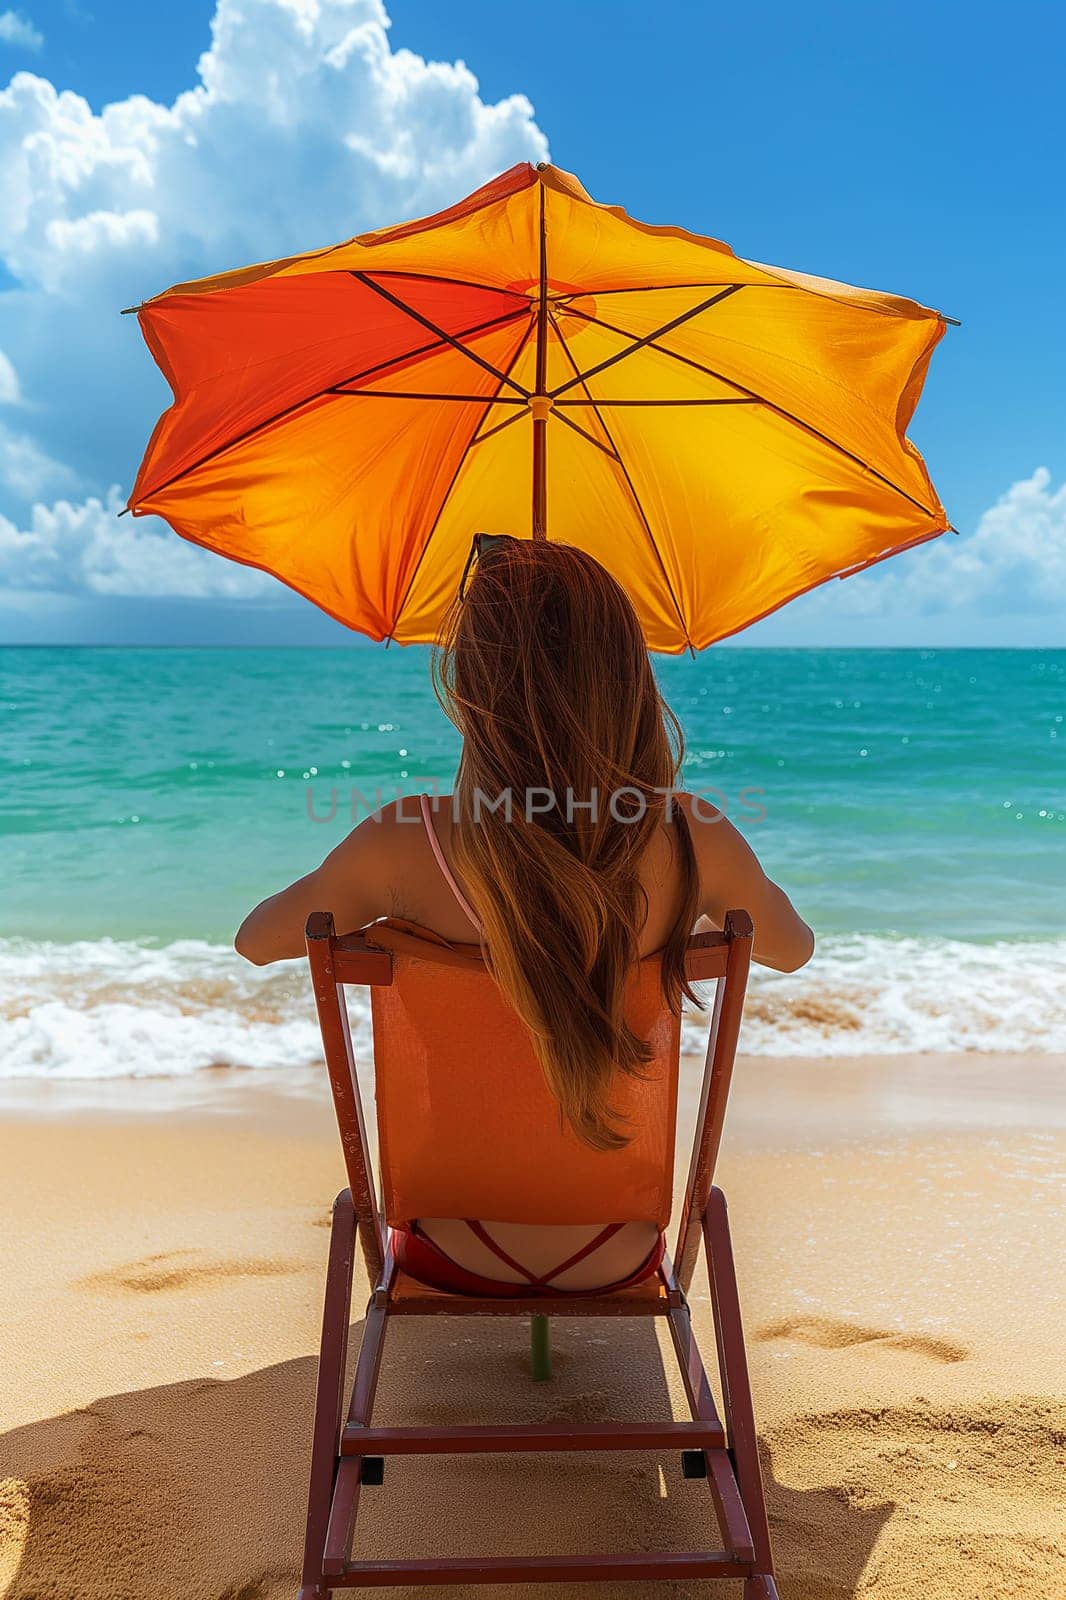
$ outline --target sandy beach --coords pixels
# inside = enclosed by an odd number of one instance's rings
[[[1066,1595],[1066,1369],[1062,1360],[1064,1223],[1060,1196],[1066,1129],[1061,1058],[969,1056],[816,1061],[741,1060],[719,1176],[730,1202],[782,1597],[786,1600],[918,1600]],[[0,1368],[0,1595],[13,1600],[288,1600],[296,1591],[329,1205],[343,1178],[329,1104],[310,1078],[280,1088],[265,1074],[224,1073],[162,1083],[9,1087],[0,1116],[5,1285]],[[705,1487],[682,1480],[676,1460],[637,1456],[621,1464],[565,1458],[395,1462],[360,1520],[361,1548],[378,1553],[701,1547],[711,1531]],[[376,1416],[402,1421],[685,1415],[682,1400],[650,1329],[560,1322],[553,1383],[531,1385],[522,1324],[406,1323],[388,1348]],[[739,1585],[661,1584],[662,1595],[739,1595]],[[713,1350],[705,1288],[697,1278],[693,1307],[708,1359]],[[355,1338],[366,1285],[357,1278]]]

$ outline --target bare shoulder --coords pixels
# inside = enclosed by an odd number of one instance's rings
[[[390,875],[403,863],[410,860],[424,848],[424,835],[419,796],[403,796],[385,804],[367,816],[352,829],[333,851],[330,858],[348,870],[374,868],[380,873]]]
[[[729,911],[742,908],[750,914],[755,928],[755,960],[779,971],[794,971],[809,960],[814,948],[814,935],[795,909],[785,892],[767,876],[754,850],[725,814],[697,795],[677,793],[673,799],[688,821],[700,881],[701,911],[720,927]]]
[[[722,810],[703,797],[686,791],[675,791],[671,798],[672,807],[684,814],[696,857],[702,872],[705,866],[718,865],[747,856],[752,853],[743,836]]]
[[[680,791],[673,797],[677,808],[682,811],[687,822],[700,881],[704,914],[718,916],[731,907],[744,906],[750,909],[763,893],[767,880],[756,854],[743,835],[723,811],[701,796]]]

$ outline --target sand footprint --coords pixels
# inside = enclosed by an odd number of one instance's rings
[[[210,1285],[237,1278],[266,1278],[287,1275],[303,1270],[302,1264],[289,1261],[256,1258],[230,1259],[215,1257],[200,1249],[182,1249],[145,1256],[138,1260],[92,1274],[80,1280],[77,1286],[98,1292],[153,1293]]]
[[[950,1340],[915,1334],[897,1332],[810,1315],[800,1315],[771,1323],[757,1330],[754,1337],[760,1340],[790,1339],[824,1349],[841,1349],[862,1345],[867,1345],[910,1353],[943,1363],[954,1363],[967,1359],[969,1352],[966,1347]]]

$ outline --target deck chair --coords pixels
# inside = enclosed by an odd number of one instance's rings
[[[334,1204],[318,1375],[301,1600],[323,1600],[336,1588],[743,1578],[745,1600],[777,1600],[736,1281],[724,1197],[713,1184],[754,936],[747,913],[732,912],[723,932],[692,936],[685,957],[689,980],[718,980],[692,1156],[673,1260],[666,1254],[656,1275],[612,1294],[547,1296],[481,1299],[430,1289],[398,1270],[386,1226],[434,1216],[518,1222],[603,1224],[648,1219],[665,1229],[671,1208],[681,1023],[663,1006],[658,957],[643,960],[631,978],[626,1014],[655,1056],[642,1078],[623,1078],[613,1102],[629,1120],[633,1140],[622,1152],[596,1152],[573,1137],[551,1096],[524,1027],[485,968],[479,946],[454,946],[408,924],[383,921],[354,936],[337,937],[329,913],[311,915],[305,933],[316,1004],[349,1183]],[[361,1560],[351,1550],[362,1490],[381,1484],[390,1455],[638,1450],[680,1453],[685,1477],[706,1478],[719,1536],[706,1551]],[[534,1375],[548,1371],[547,1332],[552,1317],[663,1317],[668,1323],[692,1420],[473,1426],[377,1426],[371,1416],[387,1328],[399,1316],[499,1316],[531,1319]],[[344,996],[344,985],[370,986],[382,1204],[377,1199]],[[693,1334],[687,1297],[702,1238],[707,1259],[722,1402],[720,1417]],[[357,1235],[371,1290],[347,1408],[344,1381]]]

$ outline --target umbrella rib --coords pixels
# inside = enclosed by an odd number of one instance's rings
[[[695,654],[690,632],[653,531],[631,477],[619,452],[612,435],[587,385],[587,376],[580,373],[568,344],[554,316],[552,322],[563,350],[590,402],[599,423],[609,444],[650,543],[691,653]]]
[[[643,337],[626,335],[634,340],[629,349],[617,353],[582,373],[574,362],[576,377],[550,391],[553,400],[577,384],[601,373],[667,333],[682,325],[708,309],[740,291],[743,285],[733,284],[670,320]],[[586,320],[599,320],[591,317]]]
[[[611,295],[715,287],[719,285],[707,283],[662,283],[602,288],[589,287],[557,298],[558,303],[566,303],[579,298],[602,298]],[[809,286],[774,280],[763,282],[753,282],[743,286],[747,288],[770,291],[778,290],[795,293],[806,293],[841,304],[849,303],[844,298],[816,290]],[[941,312],[933,312],[950,326],[962,326],[960,321]],[[882,308],[867,306],[860,308],[880,314],[885,314]],[[762,266],[761,270],[770,270]]]
[[[423,282],[432,282],[475,290],[484,293],[493,293],[521,303],[515,310],[527,310],[529,303],[526,296],[518,293],[514,290],[482,282],[477,282],[440,274],[383,268],[370,268],[376,278],[390,278],[413,279]]]
[[[497,395],[490,395],[486,400],[483,412],[465,446],[435,514],[430,528],[395,613],[394,626],[399,623],[412,589],[432,540],[474,443],[479,429],[497,400]],[[501,388],[504,381],[510,381],[509,376],[528,342],[534,323],[532,316],[501,376]],[[525,414],[524,409],[506,420],[512,421]],[[390,630],[389,638],[394,637]]]
[[[353,384],[415,358],[442,348],[451,341],[445,338],[438,338],[413,349],[405,355],[388,359],[339,381],[333,388],[340,389],[347,385]],[[504,314],[461,330],[455,337],[463,339],[505,324],[511,320],[516,320],[528,310],[524,305]]]
[[[524,302],[523,310],[531,303],[515,291],[480,282],[445,275],[398,269],[370,268],[376,279],[389,277],[437,283],[489,293],[494,293]],[[629,292],[624,290],[549,292],[546,297],[551,304],[562,304],[573,298],[595,293],[599,294]],[[716,288],[722,285],[685,284],[681,285],[659,285],[639,286],[637,292],[642,288]],[[785,285],[768,285],[767,287],[792,287]]]
[[[525,398],[529,398],[528,391],[498,368],[461,343],[459,338],[450,335],[438,325],[361,271],[352,271],[351,276],[376,293],[462,354],[498,379],[501,384],[507,383]],[[522,313],[515,311],[516,316]]]
[[[627,287],[601,288],[591,287],[573,291],[559,299],[568,301],[586,298],[601,298],[612,295],[646,292],[664,292],[694,289],[713,289],[733,286],[728,280],[716,282],[663,283],[636,285]],[[743,287],[761,287],[787,290],[798,293],[795,285],[781,283],[743,285]]]
[[[775,412],[793,425],[815,437],[863,469],[928,516],[936,518],[936,513],[856,454],[775,402],[722,373],[708,367],[683,354],[653,342],[663,330],[659,329],[647,340],[642,341],[658,352],[715,379],[741,391],[743,395]],[[575,315],[626,338],[636,338],[630,331],[570,307],[567,314]]]
[[[381,398],[445,402],[480,403],[485,399],[484,394],[456,393],[439,393],[424,391],[403,391],[354,388],[343,386],[334,386],[322,392],[343,397],[362,398]],[[520,398],[496,398],[493,403],[525,409],[527,403]]]
[[[664,398],[658,399],[620,398],[604,399],[597,401],[574,399],[560,399],[554,403],[554,409],[558,410],[565,407],[596,405],[611,407],[706,406],[756,405],[764,403],[755,397],[739,396],[724,398]]]
[[[621,466],[621,462],[616,450],[606,445],[564,413],[556,413],[558,420],[572,429],[588,442],[592,444]]]
[[[253,438],[266,429],[298,412],[315,401],[333,393],[347,394],[360,392],[328,386],[296,401],[217,447],[149,491],[154,495],[164,491],[226,452]],[[349,379],[341,380],[345,383],[354,383],[375,373],[411,360],[441,347],[448,340],[437,340],[384,362],[380,362]],[[497,318],[463,330],[459,337],[469,337],[495,327],[522,314],[516,311],[503,318]],[[422,396],[418,398],[438,398]]]
[[[483,433],[478,432],[471,441],[471,447],[487,440],[504,429],[528,415],[528,409],[523,405],[522,409],[516,410],[509,416]],[[492,402],[493,406],[504,403],[497,399]]]

